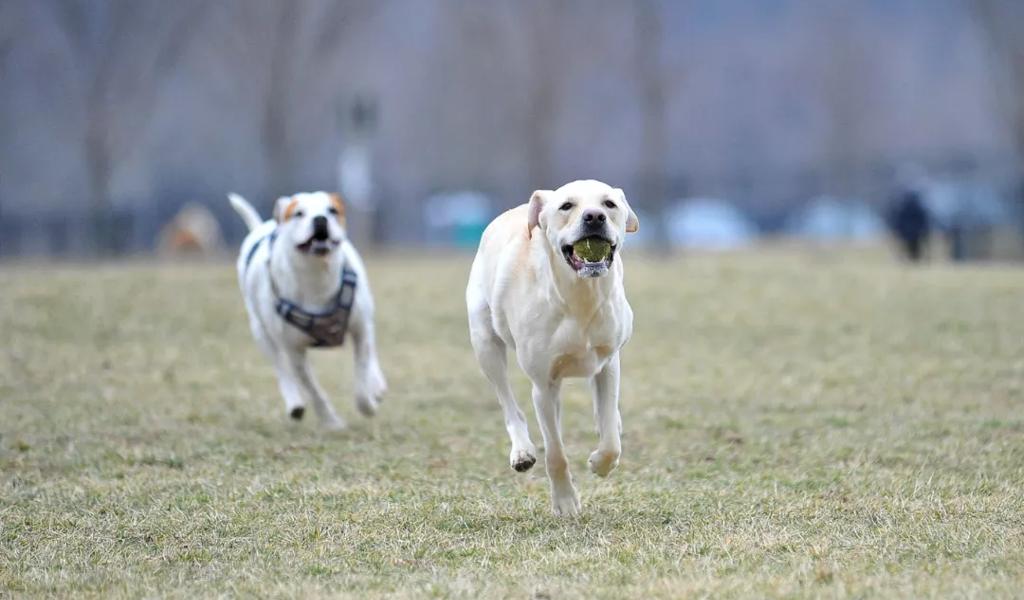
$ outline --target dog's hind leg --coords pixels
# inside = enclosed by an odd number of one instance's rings
[[[536,461],[537,450],[530,439],[526,418],[516,401],[508,378],[506,344],[491,330],[489,310],[484,308],[485,315],[471,315],[471,342],[482,370],[493,386],[504,415],[505,426],[511,440],[510,465],[515,471],[524,472],[532,468]]]
[[[593,377],[592,382],[594,401],[595,418],[600,438],[598,448],[590,455],[588,463],[590,470],[597,475],[604,477],[617,467],[621,451],[621,419],[618,406],[619,397],[620,369],[619,353],[615,353],[602,370]]]
[[[539,385],[534,381],[533,390],[533,401],[544,439],[546,466],[551,486],[553,512],[558,516],[570,516],[577,515],[581,508],[580,499],[573,483],[561,436],[560,417],[560,384],[556,382],[545,385]]]

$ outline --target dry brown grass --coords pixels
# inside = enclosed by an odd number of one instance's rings
[[[1001,267],[907,269],[874,254],[830,253],[823,258],[779,250],[759,255],[715,256],[659,261],[629,256],[627,288],[637,316],[635,335],[624,356],[624,458],[607,481],[589,477],[584,462],[596,440],[584,385],[567,386],[565,434],[584,503],[584,517],[562,521],[551,517],[542,465],[523,477],[510,471],[500,410],[468,347],[462,293],[470,257],[379,257],[368,261],[379,305],[382,360],[393,389],[377,420],[363,420],[351,406],[348,350],[317,355],[318,372],[353,427],[339,436],[287,422],[270,369],[249,338],[230,264],[181,266],[11,267],[0,268],[0,594],[78,596],[315,595],[389,596],[716,597],[1011,597],[1024,586],[1024,272]],[[525,398],[525,381],[517,375],[517,391]]]

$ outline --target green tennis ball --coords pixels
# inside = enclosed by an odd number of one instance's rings
[[[611,245],[608,241],[598,238],[586,238],[576,242],[573,246],[574,253],[588,262],[599,262],[608,258],[611,253]]]

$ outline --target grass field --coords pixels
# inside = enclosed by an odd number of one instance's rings
[[[462,298],[470,257],[379,257],[368,260],[378,303],[381,356],[392,389],[377,419],[362,419],[351,404],[349,349],[316,355],[317,370],[350,428],[338,435],[321,432],[314,417],[295,425],[286,419],[271,370],[250,338],[230,263],[172,267],[135,263],[98,267],[3,266],[0,276],[0,594],[112,597],[225,595],[399,597],[1011,597],[1024,588],[1024,271],[1008,267],[906,268],[874,253],[815,257],[807,253],[774,251],[758,255],[710,256],[661,261],[627,256],[627,290],[636,314],[635,334],[624,355],[624,453],[620,468],[604,481],[590,475],[584,462],[596,443],[589,398],[581,381],[565,387],[565,436],[585,511],[576,521],[552,517],[542,460],[528,475],[515,474],[507,465],[508,443],[498,406],[469,349]],[[525,378],[516,373],[516,391],[529,407]],[[530,409],[533,439],[541,440]]]

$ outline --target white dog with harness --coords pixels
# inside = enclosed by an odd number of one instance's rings
[[[344,426],[313,374],[306,356],[307,349],[340,346],[350,335],[355,359],[355,402],[360,412],[368,416],[375,414],[386,390],[386,381],[380,368],[376,350],[374,328],[374,303],[362,261],[345,234],[344,204],[336,194],[313,192],[281,197],[275,205],[273,219],[264,222],[247,200],[236,194],[229,194],[229,201],[251,230],[242,244],[237,266],[240,286],[248,312],[252,335],[273,362],[288,414],[294,419],[301,419],[307,405],[311,403],[326,427],[336,431]]]

